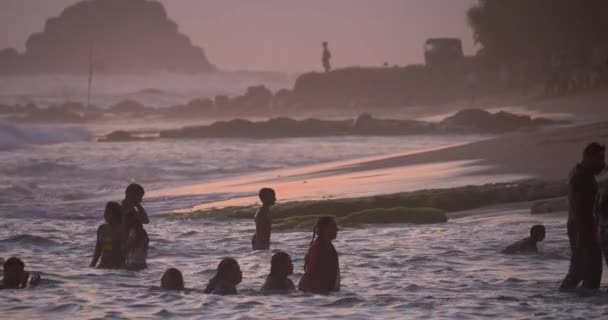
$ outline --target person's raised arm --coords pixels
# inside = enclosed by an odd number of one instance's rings
[[[136,216],[139,221],[143,224],[147,224],[151,221],[149,221],[149,217],[146,211],[141,204],[137,204],[139,205],[136,205]]]

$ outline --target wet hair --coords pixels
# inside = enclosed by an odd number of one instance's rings
[[[592,142],[585,147],[583,153],[583,158],[586,159],[594,157],[600,155],[605,152],[605,146],[600,144],[596,142]]]
[[[546,234],[546,230],[544,225],[534,225],[530,230],[530,234],[531,238],[535,239],[544,238],[545,234]]]
[[[330,216],[324,216],[320,218],[319,219],[313,229],[313,234],[312,239],[310,243],[312,244],[315,240],[316,238],[319,234],[322,228],[324,228],[332,223],[336,223],[334,217]]]
[[[131,195],[139,195],[143,196],[145,193],[145,192],[144,188],[140,185],[136,183],[132,183],[126,188],[125,192],[125,196],[128,197]]]
[[[287,261],[291,261],[291,257],[287,253],[282,251],[278,251],[272,256],[271,261],[271,265],[270,276],[276,275],[280,266],[282,262]]]
[[[274,190],[270,188],[261,188],[259,192],[259,197],[262,202],[264,202],[270,197],[276,197],[276,195],[275,190]]]
[[[226,280],[227,274],[231,268],[239,267],[238,261],[231,257],[227,257],[222,259],[218,265],[217,270],[215,275],[209,282],[204,292],[204,293],[208,294],[213,292],[215,288],[217,282],[221,280]]]
[[[14,257],[12,257],[5,261],[5,262],[3,266],[4,270],[8,269],[8,268],[17,266],[18,267],[25,268],[25,265],[23,261],[18,258]]]
[[[121,224],[122,222],[122,209],[120,204],[116,202],[111,201],[106,203],[106,207],[105,208],[106,212],[109,212],[109,219],[108,223],[111,224]]]
[[[161,288],[167,290],[183,290],[185,286],[183,276],[181,271],[175,268],[168,268],[164,273],[161,278]]]

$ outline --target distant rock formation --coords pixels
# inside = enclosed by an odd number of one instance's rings
[[[188,37],[178,31],[178,25],[169,19],[162,3],[150,0],[85,0],[66,8],[58,17],[48,19],[42,32],[33,34],[27,39],[25,52],[21,53],[12,48],[0,50],[0,74],[27,73],[86,73],[89,69],[91,48],[93,53],[93,61],[95,68],[105,73],[136,73],[160,71],[179,72],[206,72],[214,69],[205,56],[203,49],[193,45]]]
[[[458,134],[462,133],[481,134],[494,134],[538,129],[544,126],[556,125],[564,122],[540,118],[533,119],[527,116],[523,116],[502,112],[493,114],[482,110],[464,110],[445,120],[438,123],[410,120],[374,119],[370,114],[362,114],[357,119],[337,120],[326,120],[312,119],[298,120],[287,118],[276,118],[265,121],[254,122],[242,119],[237,119],[229,121],[220,121],[209,125],[185,127],[178,129],[161,130],[158,134],[158,138],[163,139],[224,138],[262,138],[309,137],[344,136],[403,136],[421,134]],[[107,135],[99,140],[109,142],[114,141],[137,140],[137,136],[127,131],[119,131]],[[211,102],[207,100],[206,105]]]

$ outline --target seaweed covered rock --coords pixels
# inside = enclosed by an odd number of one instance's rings
[[[381,224],[400,223],[423,224],[428,224],[443,223],[449,221],[444,211],[442,210],[431,208],[416,208],[396,207],[394,208],[382,208],[368,209],[352,213],[346,216],[339,218],[338,222],[342,226],[353,226],[365,224]]]
[[[502,111],[496,113],[492,113],[485,110],[477,109],[466,109],[458,112],[452,116],[445,119],[439,123],[439,127],[443,130],[449,132],[478,133],[482,133],[495,134],[521,130],[529,130],[536,129],[542,126],[560,124],[564,122],[541,118],[533,118],[527,115],[520,115]]]
[[[568,202],[567,198],[563,197],[562,198],[543,200],[533,203],[530,209],[531,214],[542,214],[560,212],[568,212]]]

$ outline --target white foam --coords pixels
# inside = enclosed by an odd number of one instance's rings
[[[86,129],[78,127],[64,127],[15,125],[7,123],[0,123],[0,151],[14,149],[31,145],[40,145],[73,142],[88,141],[93,139],[93,135]]]

